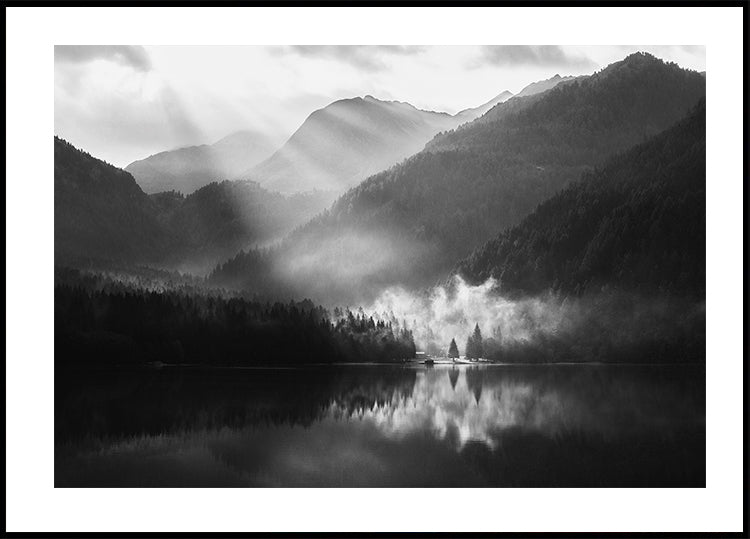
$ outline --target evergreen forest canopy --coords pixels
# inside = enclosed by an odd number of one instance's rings
[[[112,364],[145,363],[232,365],[238,366],[354,362],[395,362],[416,356],[415,344],[410,330],[393,317],[377,320],[361,311],[356,313],[337,309],[334,318],[324,309],[307,300],[287,303],[260,302],[194,286],[165,287],[158,291],[113,279],[102,273],[82,273],[76,270],[61,268],[56,271],[55,300],[55,348],[58,364],[87,364],[92,366]]]

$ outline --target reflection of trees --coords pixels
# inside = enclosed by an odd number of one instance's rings
[[[311,425],[332,409],[349,416],[406,399],[411,396],[416,379],[416,370],[400,367],[381,367],[377,368],[316,368],[281,370],[251,370],[162,369],[156,370],[136,369],[94,372],[67,372],[56,379],[55,426],[57,442],[84,437],[125,436],[205,429],[238,428],[255,425]]]
[[[460,370],[454,367],[448,371],[448,375],[450,382],[451,386],[454,391],[460,375]]]
[[[485,375],[485,369],[480,367],[471,367],[466,370],[465,376],[468,388],[474,395],[476,403],[479,404],[481,398]]]
[[[623,437],[685,432],[695,428],[695,419],[705,416],[705,367],[649,368],[606,366],[567,367],[561,366],[467,367],[415,369],[393,366],[347,367],[276,370],[139,369],[78,373],[56,372],[55,411],[55,443],[92,441],[142,435],[178,435],[182,433],[275,426],[305,426],[338,418],[358,417],[382,435],[402,439],[416,433],[430,432],[459,449],[470,442],[510,451],[512,439],[520,440],[514,450],[532,452],[541,438],[568,441],[578,447],[600,439],[616,440]],[[459,383],[462,369],[467,383]],[[444,383],[447,369],[450,388]]]

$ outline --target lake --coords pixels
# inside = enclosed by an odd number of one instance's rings
[[[387,487],[705,487],[705,366],[579,365],[394,366],[380,365],[351,365],[276,369],[213,369],[194,367],[135,368],[97,371],[57,371],[55,393],[55,487],[308,487],[382,486]]]

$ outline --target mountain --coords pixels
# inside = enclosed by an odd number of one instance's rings
[[[628,151],[609,159],[604,165],[543,203],[519,224],[486,243],[457,265],[456,273],[477,284],[491,277],[497,278],[504,293],[536,294],[551,288],[567,292],[579,293],[604,286],[616,286],[631,290],[668,291],[705,297],[705,263],[706,145],[705,104],[704,100],[688,116],[673,127]]]
[[[521,222],[538,204],[610,157],[671,126],[705,95],[705,79],[699,74],[639,52],[588,77],[580,77],[541,93],[508,99],[474,121],[435,137],[424,150],[391,169],[375,174],[340,197],[331,208],[291,235],[268,259],[249,253],[217,268],[215,282],[251,289],[272,284],[259,273],[264,264],[277,272],[277,285],[324,302],[328,300],[359,300],[396,284],[411,287],[428,286],[449,273],[456,262],[505,229]]]
[[[86,258],[108,258],[120,261],[135,259],[140,260],[152,260],[156,258],[165,238],[159,227],[154,205],[147,195],[140,189],[132,175],[77,149],[62,139],[54,137],[54,229],[55,255],[73,259]]]
[[[541,93],[553,88],[559,84],[570,81],[577,77],[569,76],[562,77],[557,74],[549,79],[531,83],[522,89],[518,94],[514,94],[506,90],[488,102],[478,107],[461,111],[454,116],[462,120],[459,123],[471,121],[480,117],[500,103],[504,103],[513,97],[524,97]]]
[[[369,96],[340,100],[312,113],[284,145],[269,158],[240,176],[257,181],[267,189],[284,192],[301,192],[315,189],[341,191],[358,183],[375,172],[386,169],[403,159],[421,150],[426,142],[439,132],[457,126],[457,120],[448,114],[421,110],[407,103],[395,101],[382,101]]]
[[[545,92],[525,97],[515,97],[492,109],[477,121],[436,137],[425,148],[432,152],[467,149],[527,156],[541,163],[558,159],[568,163],[601,161],[608,153],[627,147],[666,128],[684,115],[686,111],[705,95],[705,78],[695,71],[682,69],[676,64],[664,62],[647,53],[635,53],[588,77],[579,77]]]
[[[167,261],[170,267],[193,273],[203,273],[215,265],[217,261],[225,259],[243,249],[265,246],[279,240],[294,228],[303,224],[328,206],[333,201],[330,193],[318,191],[291,195],[286,195],[266,190],[253,181],[226,181],[212,182],[187,196],[174,192],[158,193],[150,196],[159,208],[159,222],[174,240],[174,253]]]
[[[125,170],[131,173],[146,193],[153,193],[172,190],[188,194],[213,181],[233,178],[271,155],[277,147],[277,141],[253,131],[240,131],[225,137],[211,145],[192,146],[158,153],[145,159],[136,161],[128,165]]]
[[[305,222],[331,203],[330,193],[317,192],[288,196],[266,190],[254,183],[242,181],[211,183],[186,196],[174,191],[146,195],[131,174],[93,157],[55,136],[54,142],[55,224],[55,257],[72,265],[91,260],[129,265],[144,264],[167,268],[202,272],[241,249],[270,244]]]
[[[460,123],[471,121],[481,116],[498,104],[504,102],[514,96],[510,91],[505,90],[486,103],[475,108],[466,109],[459,112],[454,117],[459,120]]]
[[[537,94],[548,90],[556,86],[560,83],[569,81],[574,79],[577,77],[569,76],[561,77],[558,73],[552,77],[548,79],[532,83],[523,88],[516,96],[521,97]]]

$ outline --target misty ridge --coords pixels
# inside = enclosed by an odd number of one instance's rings
[[[56,348],[70,356],[181,363],[185,361],[235,364],[400,361],[421,352],[445,358],[452,338],[463,356],[476,327],[481,334],[481,359],[503,362],[705,362],[705,75],[637,52],[590,75],[552,78],[532,83],[514,96],[503,90],[490,102],[450,115],[368,96],[337,101],[312,113],[285,142],[247,130],[213,144],[163,152],[118,169],[55,137]]]

